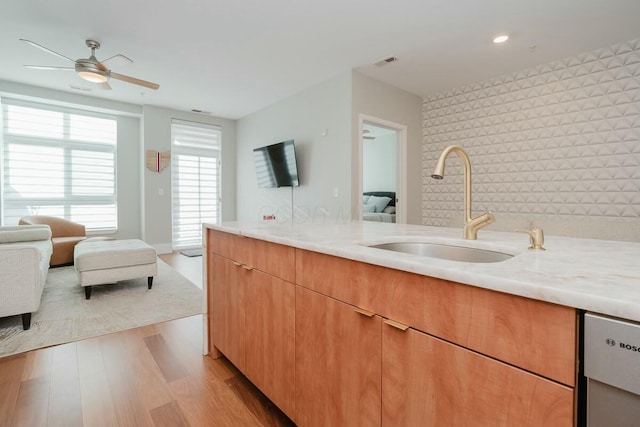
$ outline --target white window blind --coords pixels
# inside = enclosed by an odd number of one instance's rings
[[[0,152],[2,156],[1,217],[3,226],[18,224],[20,217],[30,215],[49,215],[65,218],[85,225],[88,231],[111,231],[117,229],[116,173],[117,119],[111,116],[67,108],[2,98],[3,130]]]
[[[172,143],[171,161],[172,169],[172,229],[173,249],[180,249],[202,246],[202,222],[218,223],[220,214],[220,169],[221,131],[219,127],[197,123],[173,120],[171,125]]]

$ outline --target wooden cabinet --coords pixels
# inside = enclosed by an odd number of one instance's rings
[[[209,289],[208,297],[209,313],[209,352],[214,354],[216,348],[220,351],[240,369],[242,370],[245,364],[245,319],[243,306],[245,298],[244,294],[245,284],[243,271],[238,264],[218,255],[210,254],[208,261]]]
[[[452,426],[537,425],[572,426],[574,421],[574,393],[576,362],[576,313],[574,309],[534,300],[298,249],[296,256],[296,281],[299,286],[355,306],[364,307],[382,318],[383,324],[381,332],[382,385],[381,398],[383,426],[448,425]],[[332,399],[340,401],[346,394],[339,391]],[[330,330],[340,326],[324,326]]]
[[[296,423],[300,426],[380,426],[381,386],[381,318],[370,313],[360,311],[354,307],[301,287],[296,288]]]
[[[207,270],[208,276],[209,352],[214,357],[222,353],[289,417],[295,416],[295,285],[275,276],[274,272],[292,278],[294,274],[293,261],[295,251],[291,248],[209,230]],[[277,261],[267,262],[268,254],[281,256]]]
[[[445,341],[420,332],[401,324],[298,286],[296,292],[296,422],[301,426],[480,426],[571,426],[573,422],[573,389]]]
[[[573,389],[471,351],[461,347],[409,328],[403,331],[384,323],[382,333],[382,426],[520,426],[573,426]]]
[[[220,350],[299,426],[502,426],[575,425],[577,345],[577,314],[575,309],[490,290],[215,231],[208,232],[210,351]]]
[[[575,386],[576,368],[577,318],[575,309],[485,289],[313,252],[298,250],[296,254],[297,284],[359,307],[365,307],[379,315],[409,325],[414,328],[570,386]]]
[[[220,255],[226,258],[231,259],[243,265],[256,269],[283,279],[292,283],[295,281],[295,249],[291,247],[233,234],[212,230],[208,230],[207,237],[207,248],[209,252]]]
[[[294,417],[295,403],[295,285],[255,269],[247,273],[245,297],[245,322],[246,330],[242,332],[246,336],[245,375],[284,412],[290,417]]]

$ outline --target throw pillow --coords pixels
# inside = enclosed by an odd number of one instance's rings
[[[373,204],[364,204],[363,207],[363,212],[366,213],[374,213],[375,211],[376,206]]]
[[[374,204],[375,206],[375,212],[379,213],[383,211],[386,206],[388,205],[392,198],[386,197],[371,196],[369,200],[369,204]]]

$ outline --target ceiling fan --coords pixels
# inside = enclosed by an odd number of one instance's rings
[[[376,137],[372,135],[368,135],[370,132],[371,131],[367,129],[363,129],[362,134],[363,139],[369,140],[373,140],[377,138]]]
[[[122,66],[134,62],[124,55],[118,54],[99,62],[95,56],[95,51],[100,48],[100,43],[94,40],[86,39],[86,44],[91,50],[91,54],[89,58],[74,60],[32,41],[25,39],[19,39],[22,41],[33,46],[64,59],[74,63],[74,67],[41,66],[37,65],[25,65],[25,67],[34,69],[55,70],[74,70],[82,78],[90,82],[95,83],[102,89],[110,90],[112,88],[107,81],[111,78],[134,84],[155,90],[159,88],[158,84],[143,80],[133,77],[116,73],[111,71],[111,67],[116,66]]]

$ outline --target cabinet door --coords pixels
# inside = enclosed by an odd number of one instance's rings
[[[250,380],[285,413],[292,419],[295,415],[295,285],[257,270],[246,271],[245,306],[246,344],[245,373]]]
[[[210,252],[273,275],[291,282],[295,282],[295,248],[288,246],[274,243],[216,230],[209,230],[207,234],[207,247]]]
[[[380,426],[381,378],[381,317],[361,314],[351,306],[301,287],[296,287],[296,416],[294,420],[299,427],[316,426]]]
[[[295,250],[293,247],[267,242],[262,240],[243,237],[241,249],[243,250],[242,256],[247,264],[256,269],[270,274],[291,282],[295,282]]]
[[[382,426],[573,426],[573,393],[572,389],[450,343],[410,329],[403,331],[385,324],[383,330]]]
[[[242,370],[245,362],[245,330],[244,309],[243,305],[245,284],[243,278],[244,272],[240,265],[237,265],[232,261],[217,255],[210,254],[211,259],[208,272],[209,280],[209,300],[208,304],[209,318],[209,333],[210,351],[213,355],[215,347],[221,352],[235,365]]]

